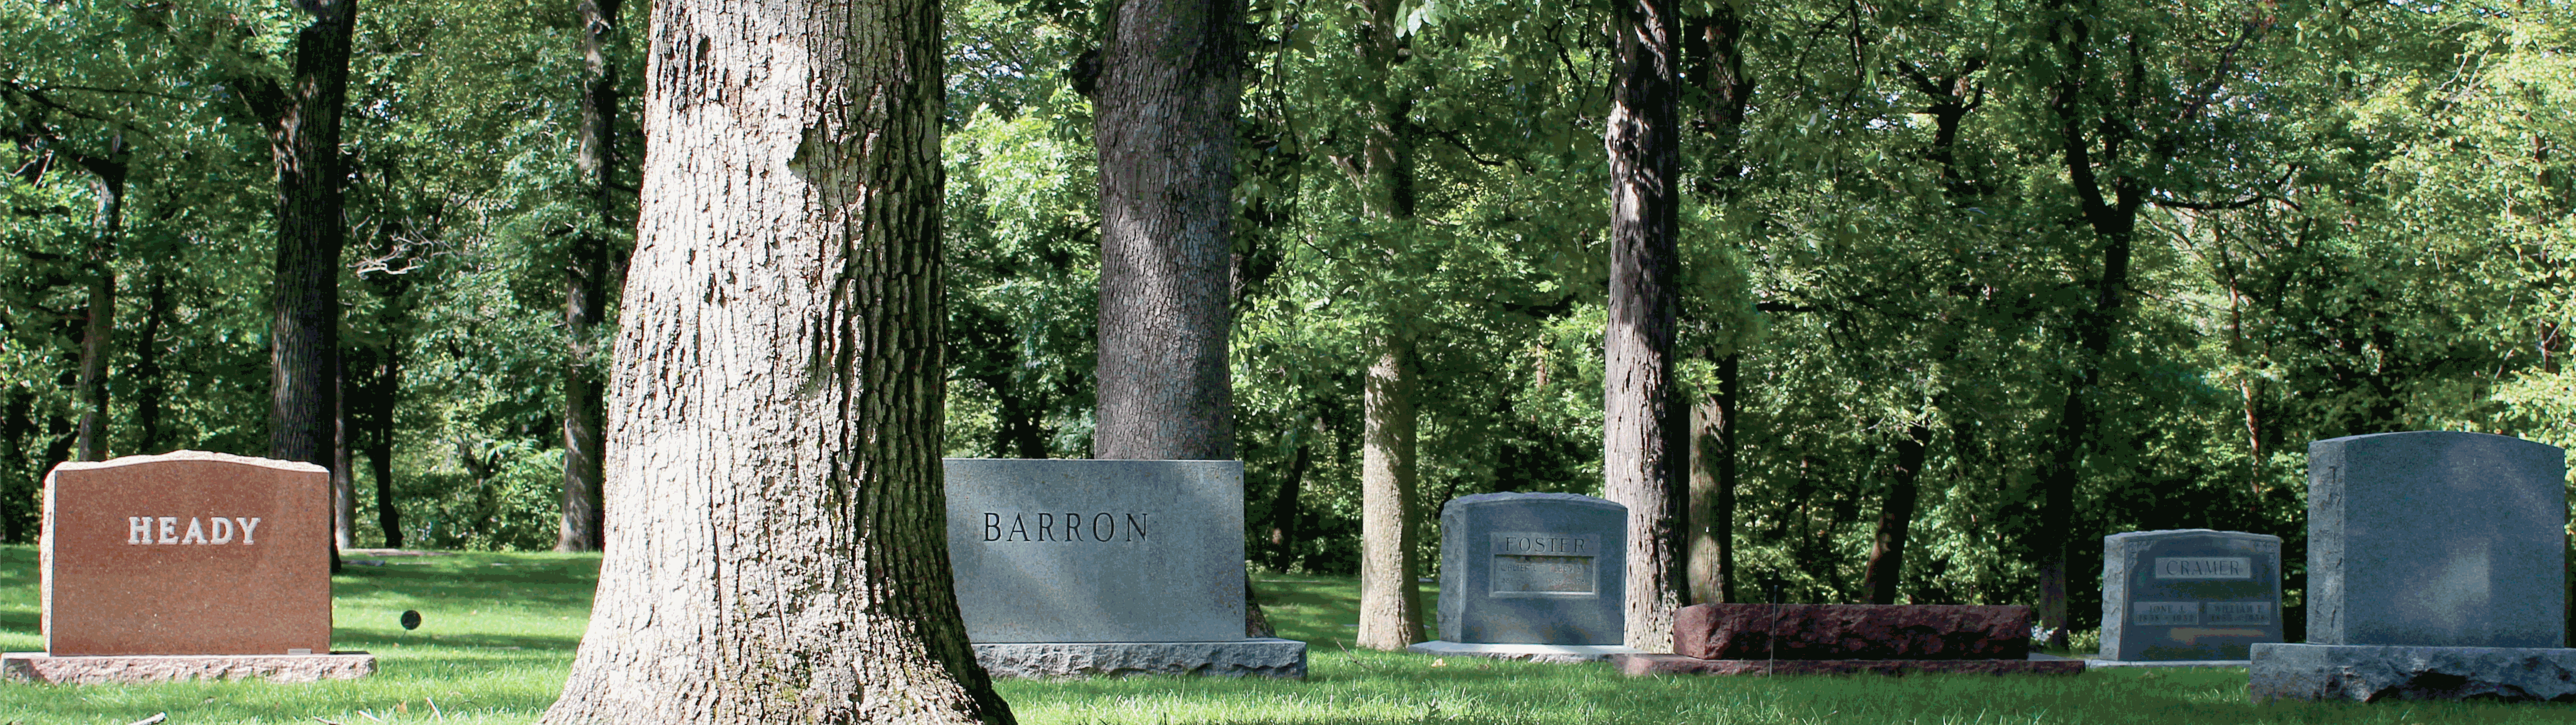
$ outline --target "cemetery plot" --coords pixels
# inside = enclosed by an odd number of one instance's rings
[[[2281,593],[2280,538],[2261,534],[2193,529],[2120,533],[2104,537],[2102,645],[2100,659],[2112,661],[2225,662],[2246,660],[2252,644],[2282,641],[2282,625],[2278,612]]]

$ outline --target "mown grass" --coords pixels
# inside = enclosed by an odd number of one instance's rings
[[[2100,670],[2073,677],[2016,678],[1979,676],[1712,678],[1625,678],[1603,665],[1549,665],[1353,651],[1356,587],[1346,578],[1266,575],[1259,580],[1267,610],[1283,636],[1311,643],[1311,678],[1303,682],[1174,677],[1050,682],[1006,681],[1000,687],[1023,722],[1161,725],[1172,723],[1509,723],[1513,724],[1636,723],[1996,725],[2029,723],[2198,724],[2576,723],[2576,705],[2469,703],[2247,703],[2243,670]],[[533,720],[556,695],[584,623],[598,564],[595,557],[542,554],[462,554],[436,557],[383,557],[385,566],[354,566],[336,580],[335,644],[379,654],[379,675],[364,680],[303,685],[240,682],[118,686],[0,685],[0,723],[126,724],[166,711],[172,724],[403,722],[515,723]],[[38,650],[34,554],[28,547],[0,547],[0,649]],[[425,614],[420,630],[401,630],[396,617],[408,608]]]

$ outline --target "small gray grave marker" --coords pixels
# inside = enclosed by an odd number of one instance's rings
[[[1438,628],[1442,641],[1474,644],[1617,645],[1622,643],[1626,507],[1598,498],[1565,494],[1496,493],[1465,496],[1447,503],[1441,517],[1443,543]]]

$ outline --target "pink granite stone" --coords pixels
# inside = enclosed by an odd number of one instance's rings
[[[2020,660],[2027,656],[2031,609],[2023,606],[1952,605],[1706,604],[1685,607],[1676,613],[1674,651],[1681,656],[1710,659],[1890,660],[1989,659]]]
[[[1709,675],[1789,675],[1868,674],[1893,675],[1932,673],[2064,675],[2079,674],[2086,670],[2083,660],[1973,659],[1831,659],[1823,660],[1705,659],[1663,654],[1616,654],[1609,659],[1622,673],[1633,676],[1672,674]]]
[[[332,618],[328,558],[332,532],[327,470],[312,464],[189,451],[58,465],[46,479],[41,542],[42,623],[47,653],[56,657],[88,655],[329,655]]]

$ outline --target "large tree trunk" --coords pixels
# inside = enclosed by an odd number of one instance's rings
[[[271,147],[277,169],[278,229],[273,296],[271,457],[331,466],[333,452],[339,319],[338,274],[345,233],[340,148],[342,121],[356,0],[315,0],[298,4],[311,15],[311,23],[297,34],[292,77],[277,93],[268,112]]]
[[[85,265],[90,273],[87,316],[83,334],[77,391],[82,407],[76,436],[80,461],[104,461],[108,455],[107,426],[110,391],[105,379],[116,306],[116,275],[113,262],[121,235],[128,166],[124,160],[122,136],[111,140],[107,158],[75,157],[97,178],[99,233],[91,240]]]
[[[1735,584],[1733,533],[1738,460],[1737,453],[1738,374],[1740,355],[1715,356],[1719,389],[1693,409],[1690,476],[1687,567],[1691,603],[1741,603]]]
[[[941,428],[944,387],[939,122],[943,101],[939,3],[934,0],[685,0],[654,5],[643,129],[661,144],[645,158],[639,230],[611,371],[603,570],[591,624],[548,723],[704,723],[1011,722],[1011,714],[975,661],[955,599],[946,547]]]
[[[603,443],[604,390],[593,356],[597,327],[603,320],[611,277],[606,230],[615,227],[614,210],[615,128],[619,95],[614,67],[606,55],[617,29],[621,0],[576,0],[576,10],[584,25],[580,147],[575,163],[586,178],[597,227],[576,233],[567,278],[564,316],[570,348],[565,379],[563,502],[556,551],[598,551],[601,545],[601,452]]]
[[[1357,647],[1398,651],[1423,638],[1422,612],[1413,553],[1418,546],[1416,491],[1414,389],[1417,383],[1408,342],[1399,338],[1380,340],[1379,355],[1366,376],[1362,495],[1363,519]]]
[[[1092,450],[1101,459],[1234,459],[1235,453],[1228,361],[1231,195],[1242,56],[1242,0],[1127,0],[1112,4],[1094,101],[1102,209],[1096,426]]]
[[[1671,652],[1671,623],[1686,589],[1682,527],[1687,515],[1685,409],[1680,405],[1673,356],[1676,334],[1677,202],[1678,135],[1674,53],[1675,6],[1668,0],[1626,0],[1619,4],[1615,23],[1618,67],[1613,78],[1613,105],[1604,136],[1611,168],[1611,264],[1605,344],[1605,490],[1608,498],[1629,507],[1626,591],[1626,640],[1628,646],[1651,652]]]
[[[1866,565],[1862,588],[1867,594],[1869,604],[1896,604],[1909,527],[1916,510],[1919,488],[1919,479],[1931,433],[1928,427],[1918,422],[1908,427],[1907,436],[1895,442],[1898,461],[1892,472],[1874,533],[1873,547]]]

